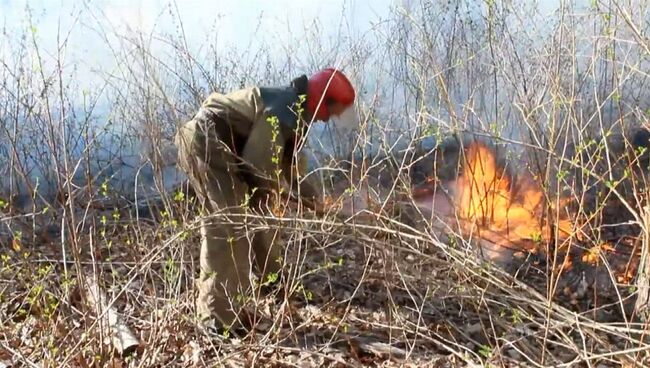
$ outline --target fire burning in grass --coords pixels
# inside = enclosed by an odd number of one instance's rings
[[[569,219],[551,215],[553,221],[548,221],[548,214],[558,213],[555,209],[564,207],[570,202],[566,199],[553,200],[545,195],[540,185],[527,172],[520,172],[516,175],[498,160],[498,154],[494,148],[480,141],[473,141],[458,152],[453,152],[452,158],[460,157],[458,161],[448,165],[456,167],[456,174],[446,176],[444,180],[430,179],[425,187],[414,188],[412,198],[422,213],[452,226],[459,219],[464,231],[470,231],[482,238],[492,237],[492,242],[497,243],[509,242],[536,243],[553,240],[556,233],[559,239],[567,238],[572,231],[573,225]],[[375,212],[376,207],[385,208],[381,206],[373,206],[374,202],[383,202],[379,198],[371,199],[368,190],[360,189],[344,199],[342,205],[342,213],[350,215],[359,211]]]
[[[572,198],[548,195],[539,181],[529,173],[516,167],[512,168],[513,162],[504,163],[498,151],[491,146],[480,141],[474,141],[457,150],[454,145],[449,153],[454,162],[450,166],[444,157],[441,165],[443,172],[451,166],[459,168],[453,175],[442,175],[444,180],[429,180],[429,186],[414,191],[413,199],[423,214],[429,214],[433,227],[440,229],[444,237],[448,229],[456,231],[466,240],[471,240],[484,259],[491,261],[507,270],[517,272],[531,253],[539,256],[531,258],[533,264],[540,262],[549,266],[550,272],[546,277],[557,278],[562,297],[566,297],[572,305],[589,292],[598,294],[601,301],[591,300],[596,304],[603,303],[603,295],[608,295],[615,299],[619,296],[616,282],[629,285],[634,279],[639,265],[640,243],[632,233],[614,243],[599,241],[588,232],[581,234],[576,229],[584,225],[566,211],[570,207]],[[589,308],[589,298],[585,298],[583,307]],[[589,228],[598,232],[603,229]]]
[[[554,221],[548,221],[548,208],[554,210],[557,202],[562,208],[569,202],[565,198],[555,202],[549,199],[531,175],[523,172],[515,176],[497,160],[497,153],[491,146],[479,141],[474,141],[466,147],[460,157],[458,175],[453,179],[445,181],[430,180],[431,186],[416,190],[414,195],[417,206],[434,215],[447,224],[459,220],[463,231],[475,234],[499,247],[533,250],[537,248],[537,244],[554,239],[554,229],[559,239],[567,238],[574,226],[568,218],[553,218]]]
[[[522,239],[539,240],[550,240],[552,236],[552,227],[549,222],[544,220],[545,204],[553,205],[552,201],[547,202],[540,186],[528,175],[521,174],[517,176],[510,175],[505,168],[498,166],[495,151],[482,142],[473,142],[467,149],[462,165],[461,173],[451,185],[455,207],[458,215],[462,218],[471,221],[481,228],[488,229],[504,235],[507,239],[514,241]],[[557,227],[560,237],[567,237],[571,232],[572,225],[569,219],[560,219],[557,223]],[[560,204],[564,205],[568,200],[560,199]]]

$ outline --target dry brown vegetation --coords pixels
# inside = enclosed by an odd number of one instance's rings
[[[553,14],[540,14],[529,2],[419,1],[393,9],[390,16],[360,38],[320,39],[316,23],[283,48],[287,55],[270,57],[268,44],[257,50],[224,50],[209,42],[198,49],[189,47],[173,5],[167,15],[179,25],[177,34],[143,34],[102,27],[101,16],[84,7],[82,21],[69,31],[96,33],[114,58],[115,69],[93,71],[101,84],[94,89],[80,88],[76,67],[65,62],[66,34],[62,32],[54,52],[44,52],[34,24],[20,35],[4,33],[2,41],[13,46],[0,60],[0,169],[4,178],[0,206],[0,367],[301,366],[586,366],[649,366],[644,304],[635,301],[649,282],[636,270],[647,268],[650,218],[646,208],[647,152],[635,139],[639,127],[649,126],[650,112],[647,78],[650,67],[649,1],[597,0],[581,8],[566,2]],[[314,129],[308,146],[325,187],[345,199],[345,206],[321,218],[290,203],[283,217],[257,219],[257,226],[282,226],[286,232],[282,286],[248,301],[254,328],[245,335],[206,336],[194,324],[194,280],[198,273],[198,213],[192,191],[176,175],[171,140],[177,125],[190,117],[210,90],[226,91],[240,85],[285,83],[298,73],[307,73],[325,65],[337,65],[350,74],[361,92],[358,108],[362,123],[356,134]],[[499,185],[488,204],[473,204],[467,216],[458,216],[440,203],[431,210],[433,191],[473,167],[452,138],[470,133],[494,145],[494,167],[508,176],[482,174],[484,183]],[[508,231],[508,216],[475,216],[493,210],[503,192],[524,214],[514,240]],[[114,314],[139,342],[136,348],[115,345]],[[533,205],[512,193],[529,176],[524,192],[534,187]],[[500,255],[509,247],[506,264],[482,261]],[[206,214],[214,221],[225,221],[222,213]],[[485,223],[477,232],[476,217]]]

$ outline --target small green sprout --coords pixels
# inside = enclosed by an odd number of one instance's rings
[[[174,195],[173,199],[177,202],[181,202],[185,200],[185,196],[184,192],[183,192],[179,190]]]
[[[479,354],[480,354],[484,357],[489,359],[492,355],[493,352],[491,347],[487,345],[481,345],[479,349]]]
[[[279,275],[277,272],[273,272],[266,275],[266,281],[261,285],[266,286],[267,286],[271,285],[275,283],[279,280]]]

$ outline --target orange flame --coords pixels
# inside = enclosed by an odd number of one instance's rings
[[[551,237],[551,228],[546,224],[542,223],[542,216],[544,197],[543,193],[530,177],[522,175],[514,178],[509,175],[504,168],[499,167],[495,153],[492,149],[482,142],[473,142],[466,151],[465,159],[460,174],[452,187],[457,214],[462,218],[473,221],[480,227],[506,235],[507,239],[513,241],[522,239],[547,240]],[[567,220],[562,220],[558,227],[560,231],[566,234],[570,233],[571,223]]]

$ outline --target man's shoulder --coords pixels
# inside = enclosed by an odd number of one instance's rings
[[[264,105],[264,112],[267,117],[273,116],[277,117],[280,123],[287,128],[295,129],[299,120],[298,115],[300,111],[300,103],[301,99],[293,87],[260,87],[259,90],[261,99]]]
[[[260,97],[260,92],[258,87],[246,87],[248,88],[243,88],[224,93],[217,91],[211,92],[205,100],[204,104],[208,104],[216,102],[220,102],[222,103],[230,101],[251,101]]]
[[[233,119],[241,121],[242,120],[254,122],[259,115],[263,105],[260,96],[258,87],[251,87],[228,92],[230,93],[213,92],[204,100],[201,110],[206,110],[212,113],[220,116],[227,120]]]

